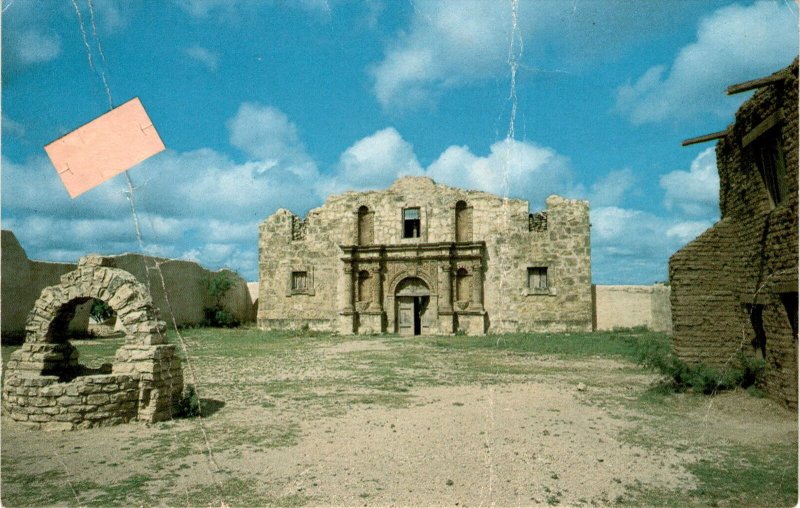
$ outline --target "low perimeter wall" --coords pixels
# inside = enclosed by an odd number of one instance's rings
[[[662,284],[656,284],[651,286],[625,285],[592,285],[593,315],[593,329],[600,331],[638,327],[645,327],[653,331],[672,333],[670,297],[670,287]]]
[[[207,293],[204,281],[222,271],[234,282],[224,297],[221,305],[243,323],[255,320],[253,305],[246,281],[228,269],[213,273],[194,262],[156,258],[137,254],[124,254],[116,256],[101,256],[103,266],[122,269],[132,274],[147,287],[162,319],[171,327],[172,314],[178,326],[201,324],[204,320],[203,308],[215,306],[215,302]],[[61,276],[76,269],[77,263],[55,263],[30,260],[14,234],[8,230],[3,230],[0,239],[0,268],[2,272],[0,293],[2,336],[4,340],[21,340],[25,334],[25,327],[28,315],[44,288],[59,284]],[[90,301],[77,309],[69,328],[74,332],[87,331]]]
[[[42,290],[46,287],[59,284],[61,276],[76,269],[77,264],[34,261],[29,259],[14,234],[8,230],[2,230],[0,238],[0,295],[0,333],[5,340],[21,341],[24,337],[27,318]],[[90,302],[79,307],[76,311],[75,317],[68,327],[73,331],[85,331],[88,324]]]

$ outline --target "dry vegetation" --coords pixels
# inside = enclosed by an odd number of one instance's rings
[[[602,334],[526,335],[402,339],[398,337],[339,337],[319,334],[200,329],[183,332],[206,417],[165,422],[148,427],[136,424],[63,433],[32,432],[4,417],[2,423],[2,501],[5,506],[54,505],[99,506],[122,505],[230,506],[375,505],[649,505],[792,506],[797,498],[797,414],[740,390],[710,397],[691,393],[673,393],[661,387],[658,377],[634,364],[635,350],[640,343],[668,340],[662,335],[634,331]],[[121,339],[77,341],[84,363],[108,361]],[[4,361],[13,348],[3,347]]]

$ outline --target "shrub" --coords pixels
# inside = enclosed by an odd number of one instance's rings
[[[206,326],[219,327],[235,327],[240,324],[239,320],[230,312],[223,307],[222,300],[229,289],[233,286],[234,282],[227,272],[218,272],[210,277],[206,277],[203,281],[205,287],[208,295],[213,299],[214,305],[203,309]]]
[[[688,365],[677,357],[670,349],[668,345],[656,343],[643,345],[638,352],[637,357],[638,363],[646,368],[660,373],[668,377],[673,388],[679,392],[688,389],[705,394],[711,394],[724,390],[740,387],[747,388],[760,383],[765,367],[765,361],[747,355],[743,350],[737,353],[736,362],[723,371],[708,366],[704,364]]]
[[[201,415],[201,409],[200,400],[193,384],[187,384],[184,388],[182,395],[178,403],[177,414],[178,417],[187,418]]]
[[[91,307],[89,312],[91,317],[97,322],[101,323],[107,320],[113,316],[114,312],[112,308],[105,302],[95,298],[92,302]]]

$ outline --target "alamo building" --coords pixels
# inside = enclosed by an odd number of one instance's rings
[[[304,220],[285,209],[278,210],[260,225],[260,278],[258,326],[263,329],[304,328],[348,334],[397,333],[401,335],[465,334],[535,331],[590,331],[592,327],[589,202],[550,196],[543,211],[530,213],[527,201],[441,185],[426,177],[402,177],[386,190],[346,193],[329,197],[323,206],[310,211]]]

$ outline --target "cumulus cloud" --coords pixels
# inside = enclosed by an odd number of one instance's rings
[[[313,183],[318,177],[317,169],[300,144],[295,127],[280,110],[256,104],[243,104],[229,123],[231,142],[253,158],[241,163],[211,149],[202,149],[183,153],[167,150],[132,169],[131,176],[137,186],[135,196],[144,242],[150,254],[195,259],[212,268],[228,265],[252,280],[257,274],[256,265],[258,223],[281,206],[303,213],[321,201],[313,191]],[[14,230],[24,247],[37,258],[75,261],[75,253],[101,252],[108,254],[139,250],[124,182],[119,176],[74,200],[70,199],[45,156],[37,156],[20,164],[3,157],[2,174],[3,226]]]
[[[507,35],[510,29],[510,9],[508,5],[490,1],[471,1],[458,8],[438,2],[423,0],[414,4],[415,10],[410,30],[400,34],[396,40],[389,44],[382,61],[371,70],[374,81],[374,92],[379,102],[385,107],[391,104],[403,107],[415,107],[430,100],[432,91],[461,84],[468,79],[480,78],[498,70],[505,58]]]
[[[435,103],[439,95],[449,89],[508,74],[509,44],[512,32],[511,3],[492,0],[463,0],[455,7],[453,3],[434,0],[414,0],[409,26],[400,30],[387,42],[382,59],[370,68],[374,95],[384,108],[402,110]],[[551,72],[555,73],[582,72],[634,46],[637,40],[663,29],[669,29],[682,8],[679,2],[650,2],[644,7],[626,0],[606,0],[602,2],[568,2],[561,0],[521,0],[518,7],[517,18],[518,35],[524,48],[519,61],[521,74],[532,71],[536,73]],[[556,68],[542,68],[539,61],[555,61]]]
[[[713,224],[710,220],[685,221],[678,217],[663,217],[640,210],[610,206],[594,208],[590,213],[592,228],[592,260],[593,280],[597,283],[649,283],[666,280],[668,259],[672,254]]]
[[[635,178],[630,168],[622,169],[609,172],[606,176],[591,186],[591,191],[588,198],[592,207],[619,205],[628,191],[632,188],[635,182]]]
[[[552,149],[527,141],[504,140],[493,143],[487,156],[479,156],[472,153],[468,147],[451,146],[444,151],[441,156],[428,167],[426,173],[437,181],[455,186],[486,191],[501,195],[527,199],[537,205],[541,205],[549,194],[556,193],[569,194],[573,193],[572,180],[572,169],[568,158],[559,154]]]
[[[213,52],[203,47],[195,45],[185,49],[185,53],[192,59],[198,62],[204,66],[210,71],[216,71],[219,63],[219,55],[215,52]]]
[[[2,130],[2,134],[17,137],[23,137],[25,134],[25,130],[24,126],[20,123],[10,118],[4,114],[2,114],[1,120]]]
[[[390,185],[398,176],[420,175],[422,170],[411,144],[404,140],[396,130],[390,127],[379,131],[356,142],[342,153],[334,177],[321,182],[319,189],[321,195],[350,190],[380,189]]]
[[[716,165],[715,149],[711,147],[703,151],[692,161],[689,171],[676,170],[662,176],[659,181],[660,185],[665,191],[664,205],[669,210],[677,209],[685,214],[693,216],[710,215],[718,215],[719,191],[719,178]]]
[[[228,18],[241,15],[255,9],[274,6],[281,8],[297,8],[316,16],[324,15],[329,17],[336,0],[297,0],[290,2],[275,0],[270,2],[263,0],[173,0],[181,9],[189,15],[196,18],[219,17]]]
[[[721,8],[700,22],[695,41],[681,49],[671,64],[651,67],[639,78],[620,87],[617,94],[616,109],[627,116],[635,124],[661,121],[673,118],[679,119],[703,113],[727,116],[741,103],[743,97],[727,97],[723,92],[728,85],[769,74],[787,65],[798,54],[797,19],[795,13],[780,2],[762,0],[748,6],[734,5]]]

